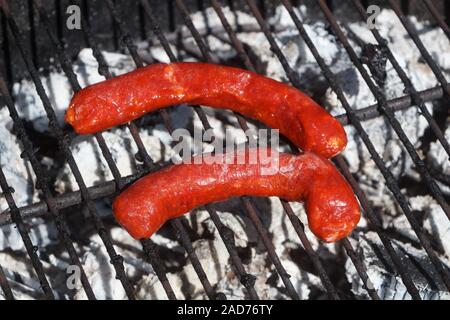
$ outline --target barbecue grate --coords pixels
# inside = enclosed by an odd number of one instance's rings
[[[4,70],[0,76],[0,92],[13,121],[15,131],[24,148],[23,157],[30,162],[37,179],[38,188],[42,191],[44,201],[18,208],[12,196],[13,191],[0,167],[0,184],[10,210],[0,215],[0,225],[15,224],[19,230],[46,299],[56,299],[38,254],[39,248],[33,245],[23,220],[49,213],[56,225],[60,240],[67,250],[71,263],[80,267],[82,285],[89,299],[95,299],[94,292],[84,271],[73,242],[62,209],[80,204],[87,207],[90,219],[94,224],[128,298],[135,299],[134,289],[125,271],[123,257],[116,252],[111,238],[94,204],[94,200],[112,196],[129,183],[158,168],[149,155],[139,133],[137,123],[131,122],[127,126],[138,149],[136,161],[143,164],[137,173],[126,177],[121,176],[102,133],[97,133],[95,137],[114,179],[88,188],[69,147],[70,138],[57,123],[55,112],[39,76],[35,20],[43,25],[57,59],[75,92],[81,89],[71,62],[72,50],[77,51],[78,42],[73,46],[63,44],[63,26],[60,18],[55,29],[41,0],[28,0],[31,46],[27,45],[26,39],[16,20],[13,9],[1,0],[3,40],[5,48]],[[428,52],[416,31],[396,1],[390,0],[389,5],[395,12],[425,61],[439,81],[440,86],[422,91],[417,91],[377,30],[370,29],[379,45],[386,49],[387,56],[405,87],[406,96],[388,100],[362,64],[333,13],[331,1],[318,0],[318,4],[333,33],[345,49],[353,63],[376,98],[377,103],[364,109],[354,110],[347,100],[339,82],[314,45],[290,0],[281,0],[306,44],[319,65],[326,79],[347,112],[337,117],[344,125],[353,125],[385,179],[386,183],[406,217],[442,282],[450,291],[450,273],[436,253],[431,241],[411,210],[407,196],[402,193],[398,182],[374,146],[362,124],[365,120],[383,116],[401,140],[422,177],[424,185],[450,219],[448,200],[442,193],[434,178],[395,117],[395,111],[414,107],[418,108],[448,155],[450,151],[449,144],[440,128],[423,103],[443,97],[447,104],[450,100],[450,87],[440,68]],[[17,48],[27,74],[33,80],[49,120],[49,127],[75,178],[80,190],[56,196],[35,153],[33,144],[17,111],[8,85],[14,80],[10,50],[13,46]],[[152,31],[171,61],[177,61],[164,29],[175,30],[175,20],[181,17],[199,49],[199,60],[214,62],[214,57],[190,17],[190,7],[182,0],[168,1],[170,18],[167,26],[162,27],[156,16],[159,9],[151,0],[132,1],[138,13],[138,23],[131,27],[137,29],[142,38],[146,38],[146,28]],[[392,244],[392,240],[383,230],[378,211],[373,207],[343,158],[339,156],[334,159],[338,167],[351,184],[360,202],[363,214],[379,237],[412,299],[421,299],[418,288]],[[234,269],[250,299],[259,299],[254,276],[248,273],[235,245],[233,231],[225,226],[213,205],[207,205],[206,209],[226,246]],[[287,295],[294,299],[300,298],[272,243],[269,232],[263,225],[252,199],[243,196],[240,201],[257,232],[269,257],[284,285]],[[303,225],[288,202],[280,200],[287,216],[291,222],[330,299],[345,298],[327,272],[321,259],[309,241]],[[256,20],[293,86],[300,87],[298,76],[283,53],[266,18],[271,7],[262,1],[245,0],[246,7]],[[143,61],[129,32],[130,27],[117,8],[119,1],[105,0],[101,4],[108,10],[113,27],[113,47],[117,50],[126,48],[137,68],[154,61]],[[209,299],[226,299],[224,293],[218,292],[210,282],[197,254],[190,236],[180,218],[169,222],[177,239],[182,245]],[[83,15],[81,33],[87,46],[91,48],[99,66],[99,73],[107,79],[113,77],[98,44],[94,23],[90,17],[89,1],[69,1],[83,8]],[[229,41],[247,69],[255,71],[255,66],[223,12],[223,4],[217,0],[199,1],[196,5],[200,11],[211,5],[220,19]],[[142,242],[143,253],[153,267],[169,299],[177,299],[169,281],[156,244],[150,238]],[[370,280],[365,263],[348,239],[343,239],[341,243],[372,299],[380,299]],[[449,28],[431,0],[422,1],[436,22],[450,39]],[[0,265],[0,284],[7,299],[14,299],[8,280]],[[351,0],[355,11],[362,20],[367,20],[366,1]],[[174,130],[167,111],[162,109],[159,113],[169,134]],[[205,129],[211,128],[203,109],[199,106],[193,106]],[[249,129],[245,119],[236,113],[239,126],[244,130]],[[229,0],[226,4],[232,8],[238,4]],[[62,4],[56,0],[57,10],[61,10]]]

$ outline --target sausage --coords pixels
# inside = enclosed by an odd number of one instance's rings
[[[345,132],[341,124],[325,110],[303,93],[288,85],[249,71],[237,68],[205,63],[182,62],[169,64],[153,64],[114,78],[87,87],[74,94],[66,114],[66,121],[73,126],[78,134],[92,134],[134,120],[149,112],[176,104],[186,103],[204,105],[216,108],[226,108],[260,121],[270,127],[277,129],[303,151],[312,151],[327,158],[334,156],[345,148],[347,141]]]
[[[136,239],[148,238],[160,228],[167,220],[175,218],[195,208],[212,202],[225,200],[237,196],[276,196],[289,201],[304,200],[310,229],[317,237],[327,242],[332,242],[347,236],[357,224],[360,218],[359,205],[348,183],[329,160],[310,152],[298,155],[279,153],[277,166],[261,157],[259,152],[273,152],[259,149],[247,149],[231,154],[214,155],[217,158],[212,159],[212,155],[204,156],[201,163],[195,164],[195,156],[193,162],[170,166],[145,176],[124,190],[113,202],[113,209],[116,220]],[[236,160],[243,156],[249,159],[256,156],[256,161],[239,164]],[[210,160],[221,159],[214,162]]]

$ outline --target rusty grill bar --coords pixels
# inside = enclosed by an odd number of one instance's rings
[[[69,147],[69,140],[58,125],[53,109],[40,80],[34,55],[28,52],[14,18],[10,14],[6,0],[1,0],[1,7],[4,14],[3,27],[7,24],[12,35],[4,37],[8,42],[17,45],[42,101],[49,120],[49,127],[57,137],[59,147],[63,152],[81,190],[54,197],[51,191],[15,108],[14,103],[2,75],[0,79],[1,94],[9,110],[20,140],[25,147],[26,158],[31,162],[38,183],[44,194],[45,201],[20,208],[15,205],[8,182],[0,169],[0,183],[11,211],[0,218],[0,225],[16,223],[31,259],[46,298],[54,298],[37,253],[38,248],[33,245],[23,222],[24,218],[39,216],[49,211],[56,224],[61,240],[64,244],[72,262],[83,269],[69,235],[61,209],[77,204],[84,204],[87,208],[117,273],[117,278],[122,284],[129,299],[135,299],[134,291],[125,272],[122,257],[116,253],[111,238],[96,211],[92,200],[113,195],[127,184],[135,180],[144,174],[158,169],[150,157],[139,135],[138,128],[133,122],[127,125],[138,149],[135,160],[143,165],[137,173],[127,177],[121,176],[101,133],[94,135],[115,180],[87,188]],[[375,149],[361,122],[382,115],[388,120],[409,153],[430,191],[449,218],[450,209],[432,174],[419,156],[395,117],[395,111],[415,106],[419,108],[448,155],[450,145],[423,103],[443,96],[450,102],[450,87],[437,64],[427,52],[417,33],[394,1],[390,0],[390,4],[441,85],[421,92],[417,91],[388,48],[388,57],[404,85],[408,95],[388,101],[364,68],[337,22],[327,2],[318,0],[319,5],[331,28],[377,99],[377,104],[360,110],[353,110],[346,99],[339,83],[318,52],[289,0],[281,0],[330,85],[347,112],[337,118],[344,124],[350,124],[355,127],[378,168],[386,179],[386,184],[402,209],[430,260],[446,286],[450,291],[450,279],[449,272],[439,259],[431,245],[430,240],[412,214],[407,198],[400,190],[398,183]],[[334,160],[352,186],[361,204],[363,211],[393,262],[406,288],[414,299],[421,299],[418,290],[397,253],[380,225],[380,219],[356,181],[344,159],[340,155]],[[247,272],[235,248],[233,231],[225,226],[211,203],[205,207],[226,247],[241,283],[246,289],[249,298],[258,299],[258,294],[254,287],[255,277]],[[277,272],[284,283],[287,294],[294,299],[300,298],[280,260],[251,200],[243,196],[242,205],[257,231]],[[287,202],[280,200],[284,209],[319,276],[330,298],[335,299],[342,297],[327,273],[320,259],[306,236],[303,225]],[[182,244],[209,299],[224,299],[225,295],[215,290],[209,281],[193,247],[191,240],[182,223],[182,217],[169,222],[177,239]],[[61,25],[56,37],[40,0],[34,0],[29,3],[35,6],[58,56],[58,60],[75,92],[81,89],[62,42]],[[253,0],[244,0],[266,37],[292,85],[299,87],[300,82],[297,74],[290,66],[261,11]],[[118,35],[115,49],[126,48],[138,68],[144,65],[113,0],[104,0],[113,20],[114,32]],[[222,4],[217,0],[199,2],[199,10],[210,4],[218,15],[231,44],[247,69],[254,70],[253,64],[222,11]],[[175,295],[159,257],[155,243],[149,239],[142,242],[144,253],[152,265],[169,299],[176,299]],[[145,13],[140,15],[140,20],[150,27],[171,61],[177,61],[166,37],[153,14],[148,0],[140,0],[139,4]],[[190,18],[188,9],[182,0],[175,0],[175,5],[170,0],[171,10],[178,10],[201,53],[201,60],[213,62],[207,46]],[[347,238],[340,242],[354,265],[371,299],[380,298],[372,286],[364,264]],[[92,48],[98,64],[99,73],[109,79],[112,75],[89,26],[89,16],[83,16],[82,28],[88,47]],[[444,32],[449,36],[448,27],[430,0],[422,0]],[[0,265],[0,284],[8,300],[14,298],[3,270]],[[194,106],[195,111],[202,123],[205,130],[211,127],[201,107]],[[158,111],[168,132],[173,131],[169,116],[165,110]],[[96,299],[83,271],[82,284],[89,299]],[[364,7],[359,0],[351,0],[362,19],[366,19]],[[385,42],[373,28],[372,33],[379,44],[387,47]],[[248,128],[244,118],[236,114],[239,125],[244,130]],[[86,9],[88,2],[70,1]],[[7,73],[6,78],[9,82],[12,76]],[[228,1],[231,8],[235,1]]]

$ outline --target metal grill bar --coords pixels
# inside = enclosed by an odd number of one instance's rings
[[[392,110],[386,108],[385,98],[379,87],[375,85],[367,72],[359,60],[355,52],[349,43],[337,22],[334,16],[326,4],[323,0],[319,0],[319,4],[322,10],[339,40],[343,45],[353,63],[357,68],[364,79],[369,88],[375,96],[379,104],[380,109],[384,114],[399,138],[407,150],[429,189],[448,217],[450,217],[450,208],[442,194],[439,187],[432,178],[425,164],[420,158],[406,134],[401,127]],[[423,231],[415,218],[412,216],[407,218],[427,253],[433,265],[447,287],[450,291],[450,275],[432,248],[427,235]]]
[[[6,299],[7,300],[13,300],[15,299],[12,291],[10,286],[3,269],[1,265],[0,266],[0,287],[1,287],[3,292]]]
[[[411,95],[405,95],[400,97],[389,100],[386,103],[388,108],[392,109],[394,113],[395,112],[407,109],[414,106],[413,99]],[[378,104],[373,104],[373,105],[360,109],[354,110],[354,114],[356,118],[360,121],[364,121],[368,120],[373,119],[382,115],[378,109]],[[420,91],[418,92],[419,98],[424,102],[435,100],[443,97],[444,93],[441,86]],[[346,125],[350,123],[347,114],[342,114],[335,117],[343,124]],[[450,84],[446,87],[450,89]]]
[[[69,144],[62,130],[58,124],[55,113],[43,86],[38,73],[31,59],[30,55],[24,46],[19,30],[16,23],[10,13],[6,1],[2,0],[0,4],[3,11],[7,19],[8,25],[16,44],[25,63],[28,71],[35,85],[37,92],[41,99],[49,121],[49,128],[54,133],[57,138],[58,145],[63,153],[80,188],[81,193],[99,235],[102,240],[111,259],[111,263],[114,267],[116,271],[116,276],[122,284],[127,295],[130,299],[134,299],[134,294],[133,289],[126,276],[123,264],[123,257],[117,254],[112,244],[112,240],[99,217],[93,202],[89,197],[86,186],[69,147]]]
[[[251,299],[259,300],[259,296],[254,286],[255,284],[256,277],[252,275],[247,273],[241,259],[238,254],[236,246],[234,240],[234,232],[229,228],[222,223],[216,210],[212,205],[207,205],[206,208],[212,219],[220,235],[223,240],[227,250],[233,263],[235,269],[239,278],[240,282],[246,289]]]
[[[20,211],[19,211],[12,194],[15,190],[9,186],[3,171],[3,169],[0,165],[0,185],[3,191],[3,194],[11,211],[11,215],[12,219],[16,225],[25,246],[27,252],[30,257],[33,267],[36,272],[38,278],[42,289],[44,293],[45,298],[51,300],[55,298],[44,271],[43,266],[37,254],[38,247],[34,246],[29,236],[27,228],[24,223],[20,215]]]
[[[374,300],[381,300],[371,281],[367,273],[367,268],[362,260],[355,251],[348,238],[344,238],[341,242],[345,249],[347,254],[350,258],[355,267],[355,268],[363,283],[364,287],[368,293],[370,297]]]
[[[370,28],[371,31],[378,43],[386,49],[386,53],[389,60],[393,66],[401,80],[404,83],[405,91],[406,92],[410,93],[414,104],[420,109],[421,113],[425,118],[446,152],[450,157],[450,146],[448,142],[445,138],[443,133],[438,125],[419,96],[417,91],[403,69],[400,66],[398,62],[387,45],[387,41],[380,36],[379,32],[374,28]],[[351,0],[356,7],[361,17],[365,21],[367,21],[368,17],[364,8],[359,0]]]
[[[310,51],[319,65],[325,77],[346,111],[351,124],[353,124],[372,156],[373,159],[382,172],[386,173],[389,178],[387,181],[392,181],[395,186],[395,179],[385,166],[370,140],[367,134],[363,128],[359,119],[355,116],[355,112],[350,106],[335,76],[327,66],[303,26],[303,24],[295,13],[290,2],[286,0],[282,0],[283,5],[285,6],[294,22],[300,34],[307,45]],[[370,222],[374,228],[399,272],[405,286],[413,298],[419,300],[421,299],[418,291],[400,258],[396,253],[389,239],[381,233],[381,227],[379,224],[379,218],[375,216],[375,213],[361,188],[357,184],[350,171],[345,161],[342,157],[337,157],[336,161],[339,165],[348,181],[350,182]],[[282,55],[281,51],[278,47],[274,50],[277,55]],[[402,196],[397,186],[396,193]]]
[[[290,275],[286,271],[280,260],[270,239],[267,231],[264,227],[261,221],[255,208],[252,203],[249,199],[245,197],[241,197],[241,200],[247,213],[256,229],[258,234],[263,242],[264,245],[268,252],[270,258],[290,295],[294,300],[298,300],[299,297],[292,284],[290,280]],[[336,297],[332,296],[332,298],[338,299],[337,294]]]
[[[141,241],[143,249],[147,256],[154,269],[156,274],[164,289],[169,300],[177,300],[176,296],[168,280],[166,275],[166,271],[164,266],[161,262],[158,255],[157,250],[157,245],[152,241],[146,240]]]
[[[5,72],[7,83],[11,83],[12,79],[12,68],[10,52],[9,36],[7,30],[7,24],[5,14],[0,9],[1,24],[1,28],[3,32],[3,46],[2,50],[4,54],[3,59],[4,59],[5,67],[6,71]]]
[[[26,159],[30,161],[32,167],[40,183],[38,187],[42,190],[45,201],[57,228],[59,238],[65,246],[72,264],[78,266],[80,273],[80,280],[88,298],[91,299],[96,299],[73,244],[66,223],[64,216],[59,213],[56,207],[56,201],[50,189],[47,177],[34,152],[34,148],[24,127],[23,123],[18,114],[11,96],[9,94],[5,83],[2,77],[0,75],[0,89],[2,97],[5,101],[16,130],[19,139],[24,149],[24,155],[26,155]]]
[[[92,200],[108,197],[113,195],[121,189],[118,189],[115,181],[108,181],[94,186],[88,187],[88,191]],[[80,191],[73,191],[55,197],[56,207],[59,210],[83,203],[83,200]],[[19,209],[23,218],[27,219],[41,216],[49,211],[45,201],[41,201],[34,204],[22,207]],[[148,170],[144,170],[136,174],[124,177],[121,178],[121,184],[126,185],[135,181],[150,171]],[[13,223],[11,216],[10,211],[6,211],[0,214],[0,226],[7,225]]]

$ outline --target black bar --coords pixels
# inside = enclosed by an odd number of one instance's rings
[[[33,245],[28,232],[26,225],[25,225],[12,195],[12,194],[15,191],[9,186],[3,171],[3,169],[0,165],[0,185],[3,191],[3,196],[4,196],[11,211],[11,217],[16,225],[25,246],[27,252],[30,257],[32,265],[36,273],[45,297],[47,299],[53,299],[55,298],[51,288],[45,274],[42,263],[37,255],[38,247]]]
[[[3,269],[1,265],[0,266],[0,287],[1,287],[4,294],[6,300],[13,300],[15,299],[12,291],[10,286]]]

